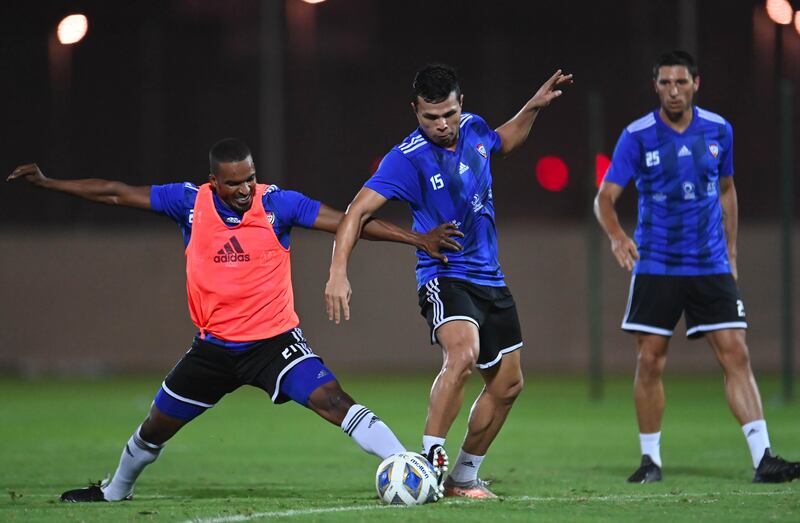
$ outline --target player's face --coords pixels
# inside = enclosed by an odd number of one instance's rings
[[[416,104],[411,104],[422,130],[429,139],[437,145],[444,148],[451,148],[456,145],[459,134],[459,127],[463,95],[457,98],[455,92],[451,92],[448,98],[438,103],[430,103],[418,96]]]
[[[699,76],[692,78],[687,67],[682,65],[660,66],[657,77],[654,81],[655,90],[659,97],[662,111],[672,120],[678,120],[686,111],[691,110],[693,98],[699,87]]]
[[[209,174],[209,180],[218,197],[230,208],[243,215],[251,207],[256,188],[256,176],[253,158],[249,157],[242,161],[226,163],[221,163],[217,166],[216,173]]]

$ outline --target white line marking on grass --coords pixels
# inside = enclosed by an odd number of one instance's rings
[[[795,490],[782,490],[778,491],[748,492],[745,491],[731,492],[704,492],[700,493],[678,492],[655,494],[631,495],[614,495],[598,496],[586,495],[542,497],[530,496],[510,496],[502,498],[508,501],[558,502],[571,502],[578,501],[595,502],[644,501],[656,499],[681,498],[698,498],[719,497],[728,495],[739,496],[769,496],[791,494],[795,494]]]
[[[183,523],[229,523],[249,521],[256,519],[261,519],[311,515],[316,514],[343,512],[349,512],[400,508],[400,507],[388,505],[369,505],[365,506],[346,506],[322,508],[298,509],[291,509],[283,511],[262,512],[258,513],[223,516],[205,519],[203,518],[188,520]]]
[[[592,502],[625,502],[629,501],[638,502],[650,500],[675,498],[676,501],[686,498],[702,498],[726,496],[769,496],[795,494],[795,490],[781,490],[777,491],[749,492],[744,491],[732,492],[711,492],[693,493],[683,492],[635,495],[610,495],[598,496],[586,495],[541,497],[533,496],[506,496],[501,499],[507,501],[538,502],[573,502],[577,501]],[[259,519],[268,519],[329,513],[366,511],[388,509],[400,509],[404,507],[387,505],[363,505],[361,506],[344,506],[321,508],[299,509],[233,515],[208,518],[198,518],[186,521],[183,523],[227,523],[244,522]],[[446,505],[474,503],[487,503],[483,500],[452,499],[445,502]]]

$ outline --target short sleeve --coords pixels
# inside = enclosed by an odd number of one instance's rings
[[[640,161],[638,151],[638,144],[628,131],[624,130],[618,140],[612,157],[611,164],[603,180],[608,181],[624,187],[636,173]]]
[[[187,218],[190,209],[193,209],[198,189],[193,183],[186,182],[184,183],[176,183],[161,185],[152,185],[150,195],[151,207],[154,212],[168,216],[178,223],[184,222]]]
[[[319,213],[321,203],[299,192],[290,190],[284,190],[272,185],[267,191],[263,199],[265,209],[275,212],[275,222],[273,226],[279,236],[281,232],[285,232],[292,227],[297,226],[308,228],[312,227]]]
[[[364,186],[377,192],[387,199],[403,200],[409,202],[415,200],[415,192],[414,188],[418,185],[416,168],[400,151],[393,149],[384,157],[375,173],[364,185]]]
[[[732,176],[734,172],[733,163],[733,133],[731,124],[726,121],[725,128],[725,134],[722,139],[720,159],[718,172],[720,176]]]

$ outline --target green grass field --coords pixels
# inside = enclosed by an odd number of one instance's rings
[[[659,485],[629,485],[623,480],[638,466],[638,440],[628,378],[609,380],[604,401],[588,401],[586,383],[578,378],[529,376],[526,388],[480,472],[503,499],[498,501],[453,500],[412,508],[385,507],[379,503],[374,492],[374,473],[379,460],[363,453],[341,431],[294,404],[273,406],[260,390],[238,390],[171,440],[158,462],[143,472],[132,503],[71,505],[58,502],[61,491],[80,486],[114,471],[122,446],[146,413],[161,377],[77,381],[45,380],[40,381],[0,380],[0,488],[0,521],[185,521],[218,522],[280,520],[295,521],[483,521],[800,521],[800,482],[781,485],[753,485],[749,454],[739,427],[728,412],[719,375],[703,377],[667,378],[667,409],[662,445],[665,478]],[[344,376],[343,387],[381,416],[411,450],[419,447],[430,377],[386,376]],[[790,459],[800,459],[800,405],[776,402],[780,383],[763,377],[760,381],[773,447]],[[454,458],[465,427],[466,404],[447,445]],[[470,397],[477,393],[478,379],[473,380]]]

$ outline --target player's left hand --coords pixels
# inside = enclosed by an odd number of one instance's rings
[[[573,83],[573,74],[563,74],[561,69],[558,69],[538,90],[528,103],[529,109],[539,109],[547,106],[556,98],[563,94],[562,88]]]
[[[419,235],[420,241],[418,248],[422,250],[431,257],[447,264],[449,260],[440,250],[444,249],[455,252],[463,251],[463,247],[458,242],[453,239],[454,237],[463,238],[464,234],[451,222],[447,222],[430,229],[427,233]]]

